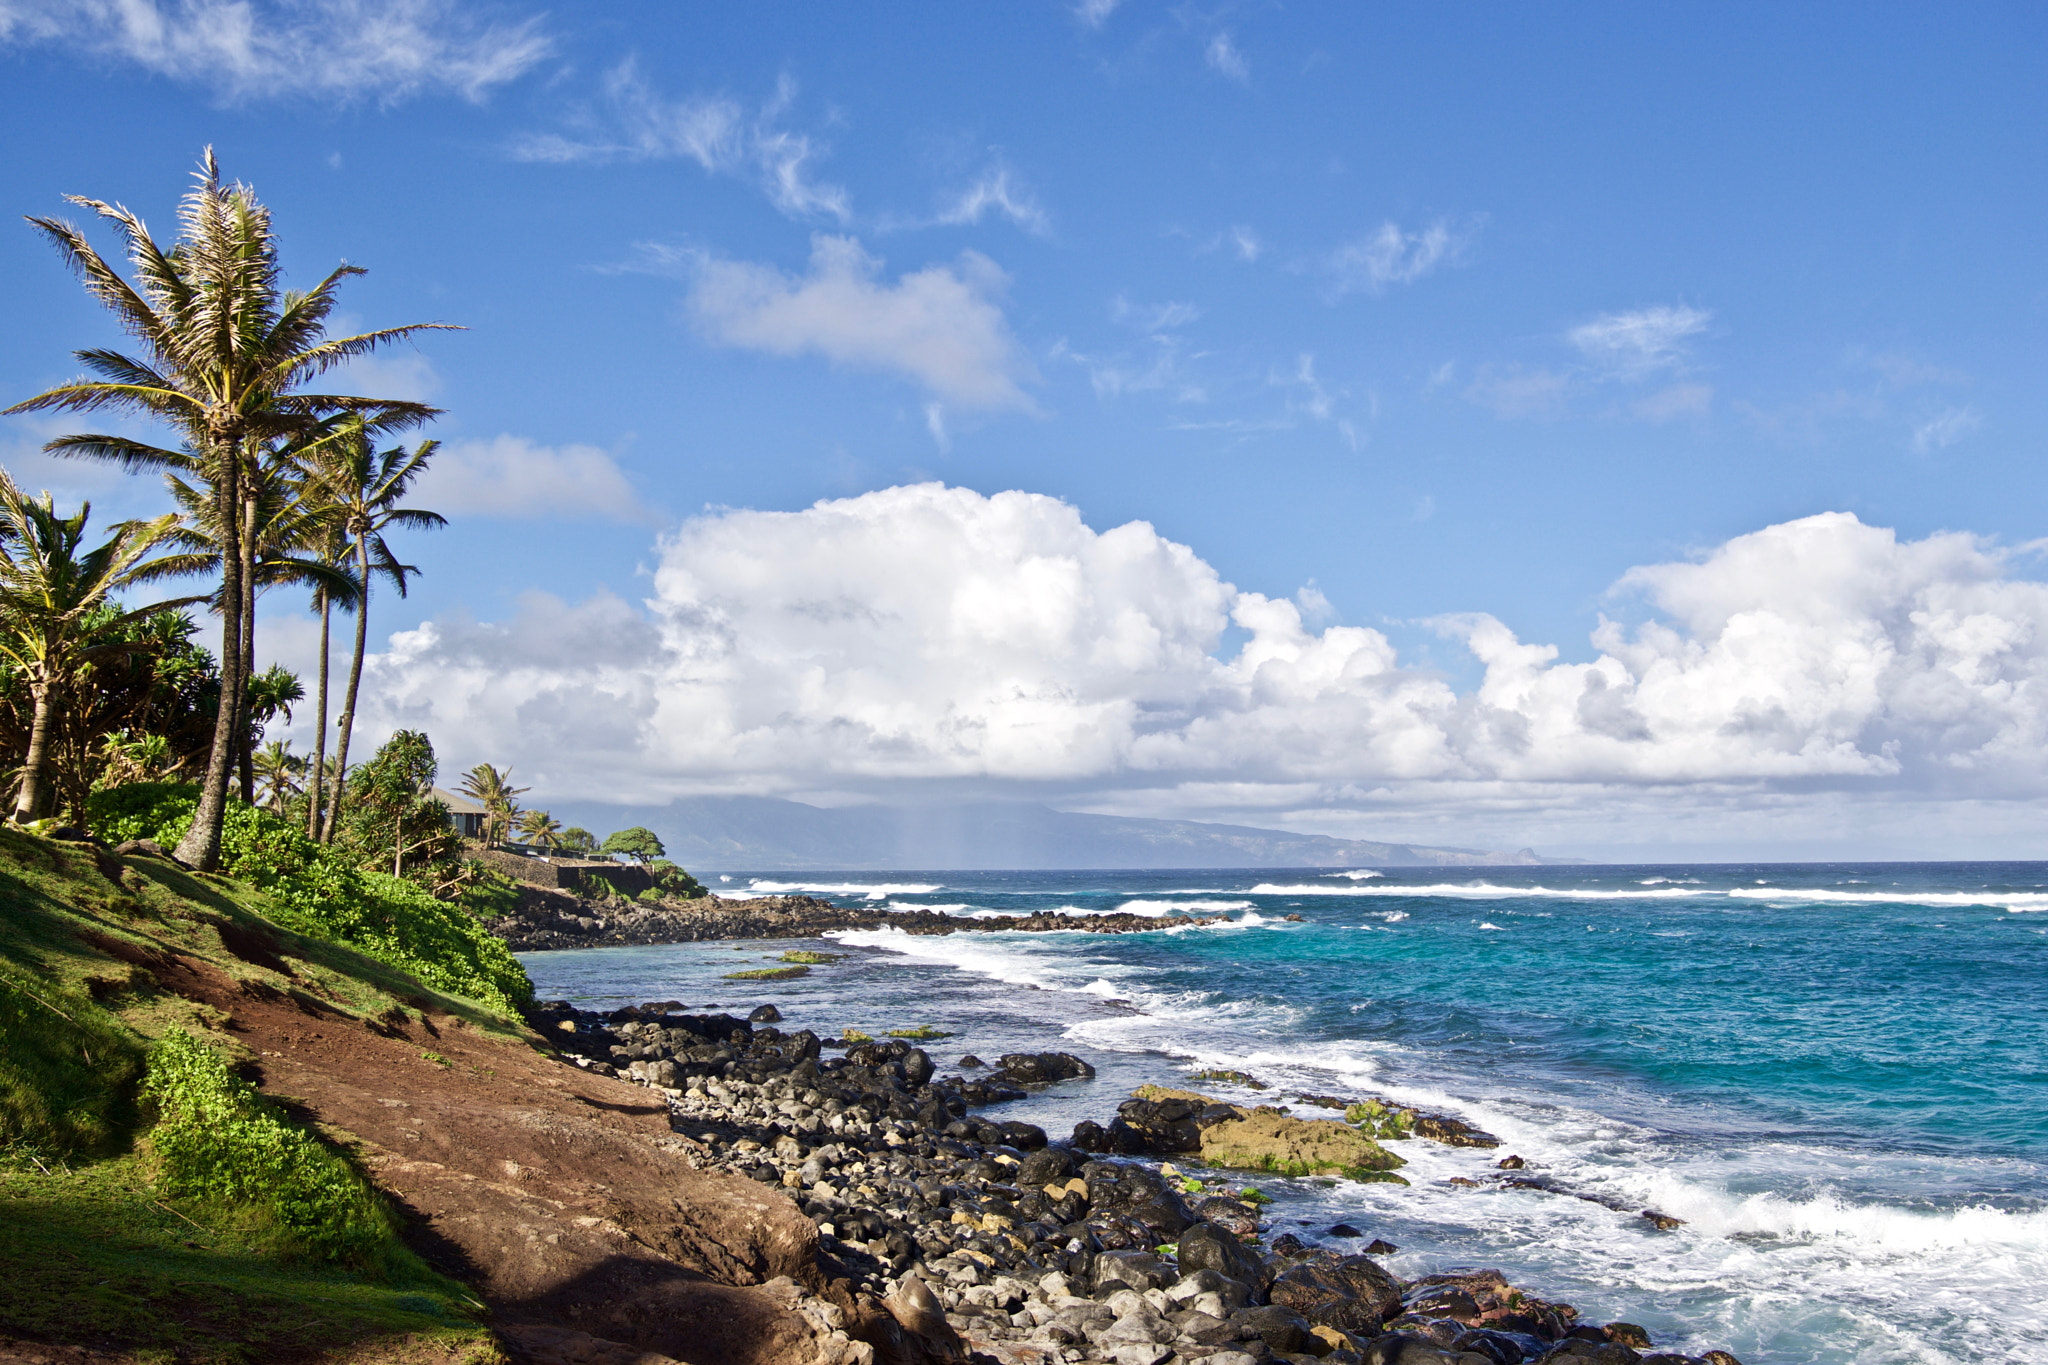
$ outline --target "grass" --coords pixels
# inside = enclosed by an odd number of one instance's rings
[[[810,968],[804,965],[752,969],[724,974],[721,979],[732,980],[781,980],[798,978],[808,975]]]
[[[75,1168],[56,1164],[47,1175],[28,1162],[0,1164],[0,1278],[9,1289],[0,1299],[0,1330],[36,1339],[163,1352],[166,1359],[217,1362],[257,1362],[391,1336],[406,1336],[461,1350],[477,1365],[502,1359],[460,1287],[425,1272],[378,1281],[275,1253],[262,1226],[253,1228],[204,1199],[164,1199],[147,1158],[130,1154]]]
[[[130,1351],[139,1359],[252,1363],[344,1347],[388,1358],[387,1348],[503,1365],[464,1287],[431,1272],[399,1239],[397,1222],[345,1153],[289,1117],[232,1074],[241,1054],[219,1011],[162,988],[153,972],[178,954],[241,981],[368,1018],[430,1008],[497,1036],[525,1037],[521,1022],[493,1006],[438,990],[359,949],[283,927],[262,913],[274,903],[250,886],[140,857],[123,866],[93,849],[0,826],[0,1285],[0,1333]]]

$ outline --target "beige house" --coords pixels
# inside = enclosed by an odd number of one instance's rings
[[[443,803],[450,812],[452,826],[458,834],[471,839],[483,839],[489,813],[484,806],[465,796],[435,786],[430,789],[430,797]]]

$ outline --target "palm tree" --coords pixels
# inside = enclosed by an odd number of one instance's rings
[[[320,616],[320,638],[317,686],[315,745],[308,788],[307,837],[318,840],[320,836],[328,765],[326,747],[329,712],[328,688],[330,676],[331,612],[336,601],[353,601],[360,587],[351,576],[349,594],[337,596],[325,582],[316,583],[312,608]],[[322,562],[347,574],[348,541],[340,525],[329,517],[323,521],[323,534],[316,550]],[[337,784],[331,789],[338,793],[342,788]]]
[[[193,189],[181,203],[179,238],[168,252],[153,239],[141,218],[120,205],[70,195],[68,200],[112,222],[122,236],[134,282],[97,254],[78,227],[56,218],[29,219],[141,348],[135,356],[100,347],[75,352],[89,374],[12,406],[6,412],[122,410],[155,419],[179,434],[185,449],[172,450],[113,435],[72,435],[46,444],[53,453],[109,460],[131,469],[182,472],[210,496],[220,534],[221,701],[198,808],[176,856],[205,871],[217,868],[230,765],[246,727],[244,631],[254,607],[253,549],[246,531],[254,516],[248,475],[265,447],[301,432],[325,414],[355,411],[390,427],[426,421],[438,411],[420,403],[301,392],[306,383],[332,368],[438,324],[419,324],[330,339],[325,334],[339,284],[362,269],[342,264],[307,294],[284,290],[270,215],[245,184],[224,184],[209,146]]]
[[[429,462],[439,443],[425,440],[410,452],[399,446],[377,453],[371,436],[376,427],[368,421],[352,421],[310,452],[317,465],[315,478],[329,518],[339,527],[355,558],[355,631],[350,673],[338,722],[337,758],[346,765],[367,642],[367,610],[372,574],[385,576],[404,598],[408,576],[419,571],[396,560],[383,534],[391,526],[430,530],[447,524],[438,513],[398,505]],[[336,789],[322,828],[322,840],[331,843],[343,793]]]
[[[298,779],[307,771],[308,763],[305,757],[291,753],[290,742],[278,740],[267,743],[255,754],[253,762],[256,777],[264,793],[264,807],[282,814],[290,798],[302,791]]]
[[[458,789],[484,807],[487,813],[484,843],[488,846],[496,844],[511,824],[518,811],[516,797],[527,792],[530,788],[514,788],[509,785],[510,768],[501,771],[486,762],[471,769],[464,777]]]
[[[261,459],[245,472],[244,565],[249,605],[241,630],[242,668],[246,688],[256,684],[254,598],[267,588],[284,584],[317,583],[326,592],[348,598],[355,588],[352,576],[321,558],[318,550],[331,538],[331,510],[309,496],[308,481],[290,446],[264,451]],[[212,497],[175,473],[166,473],[166,483],[184,515],[174,538],[203,573],[219,573],[224,541]],[[256,700],[253,693],[243,702],[247,723],[233,759],[239,769],[242,800],[254,804],[252,753],[260,723],[252,713]],[[290,700],[303,699],[301,691]]]
[[[19,823],[37,818],[44,803],[44,772],[53,706],[78,669],[94,660],[137,648],[113,628],[191,599],[110,615],[100,609],[115,592],[186,571],[176,557],[148,560],[146,556],[169,536],[176,519],[168,514],[149,523],[127,522],[117,525],[109,539],[93,550],[80,550],[91,507],[86,503],[71,517],[58,517],[49,494],[32,500],[0,468],[0,656],[23,673],[32,698],[32,724],[12,818]]]
[[[548,812],[537,810],[528,810],[521,813],[517,823],[517,829],[527,843],[550,848],[559,847],[561,843],[562,827]]]

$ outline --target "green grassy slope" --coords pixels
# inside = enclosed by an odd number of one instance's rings
[[[193,957],[235,978],[285,993],[316,992],[326,1005],[370,1017],[408,1006],[455,1014],[482,1031],[520,1037],[519,1021],[495,1006],[437,991],[410,974],[347,945],[282,927],[263,912],[278,904],[248,885],[0,827],[0,1227],[0,1333],[130,1350],[165,1360],[307,1360],[345,1348],[350,1359],[401,1358],[430,1345],[436,1359],[499,1359],[463,1287],[434,1274],[398,1241],[396,1220],[353,1167],[343,1134],[311,1134],[232,1075],[238,1046],[218,1030],[219,1011],[164,988],[158,975],[167,952]]]

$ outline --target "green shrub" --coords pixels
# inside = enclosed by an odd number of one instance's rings
[[[311,937],[347,943],[388,964],[409,972],[440,991],[466,996],[510,1013],[531,1002],[533,987],[525,971],[504,945],[462,908],[436,899],[414,882],[350,866],[347,851],[316,844],[296,824],[259,808],[231,801],[222,824],[221,870],[269,894],[271,918]],[[93,795],[89,817],[102,838],[153,838],[168,849],[190,829],[198,788],[166,784],[132,784]],[[487,901],[503,901],[505,890],[484,887],[477,894]]]
[[[181,817],[187,829],[198,802],[199,788],[191,784],[139,782],[92,792],[86,802],[86,824],[93,833],[112,844],[134,839],[157,839],[159,830]]]
[[[171,1031],[150,1050],[143,1090],[159,1117],[150,1139],[165,1190],[175,1196],[195,1197],[240,1206],[274,1222],[286,1249],[310,1259],[370,1268],[383,1260],[394,1232],[391,1220],[371,1187],[343,1159],[288,1122],[253,1087],[235,1077],[217,1054],[181,1031]]]

